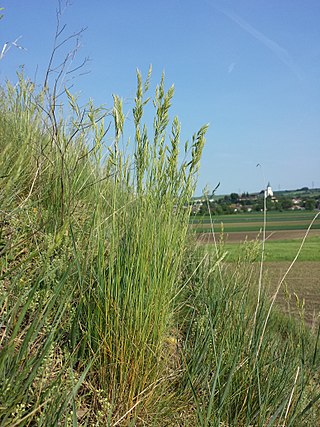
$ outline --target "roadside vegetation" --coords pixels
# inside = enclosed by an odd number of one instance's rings
[[[137,73],[137,89],[132,112],[135,134],[130,145],[124,138],[125,119],[120,96],[114,96],[111,110],[96,107],[90,102],[82,108],[67,88],[57,104],[58,85],[37,87],[20,73],[16,85],[9,83],[0,90],[0,394],[0,422],[1,426],[310,426],[319,424],[319,329],[310,330],[304,322],[276,311],[263,283],[263,277],[253,279],[254,263],[261,251],[254,244],[239,254],[235,269],[230,270],[223,245],[216,245],[213,252],[197,244],[189,226],[190,213],[189,204],[193,195],[207,127],[203,126],[181,149],[179,120],[169,116],[174,89],[166,90],[163,78],[149,100],[151,70],[146,79]],[[154,108],[154,121],[150,127],[144,120],[144,110]]]

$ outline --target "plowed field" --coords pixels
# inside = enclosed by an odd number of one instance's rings
[[[309,325],[319,323],[320,305],[320,262],[315,262],[308,261],[304,262],[296,262],[287,276],[276,301],[281,308],[286,312],[290,312],[298,316],[301,310],[305,312],[305,319]],[[269,263],[265,263],[266,277],[266,284],[270,283],[270,293],[272,294],[281,280],[290,265],[290,262],[275,262]]]

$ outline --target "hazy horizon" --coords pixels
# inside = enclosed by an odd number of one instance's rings
[[[283,189],[275,188],[270,184],[271,188],[274,193],[283,192],[294,192],[308,188],[308,190],[316,191],[320,191],[320,187],[314,187],[302,186],[295,188],[287,188]],[[235,193],[239,195],[241,195],[244,193],[248,193],[249,195],[256,194],[263,192],[266,188],[261,188],[250,192],[244,191],[240,193],[239,192],[235,190],[228,193],[221,193],[218,188],[214,193],[215,196],[221,196],[230,195],[231,193]],[[202,194],[198,193],[195,193],[194,196],[195,198],[202,197],[203,193]],[[209,191],[209,197],[212,192],[210,194],[210,188]]]

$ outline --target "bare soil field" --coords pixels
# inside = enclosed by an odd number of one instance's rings
[[[312,261],[303,261],[301,262],[296,262],[286,277],[282,284],[275,303],[283,312],[290,314],[297,318],[302,316],[307,324],[312,327],[317,328],[320,321],[320,263]],[[277,261],[273,262],[264,262],[263,285],[271,299],[290,265],[290,261]],[[260,263],[256,261],[251,281],[252,285],[258,287],[259,277]],[[233,270],[235,264],[231,263],[227,265]]]
[[[299,315],[299,311],[304,312],[306,322],[311,325],[319,322],[320,308],[320,262],[304,261],[306,262],[296,262],[286,278],[283,284],[277,299],[278,303],[285,312],[290,312],[295,315]],[[291,262],[266,262],[265,266],[266,275],[265,282],[270,285],[270,294],[274,292],[289,266]]]
[[[266,232],[267,240],[273,240],[302,239],[305,234],[305,230],[281,230],[275,231]],[[244,231],[242,232],[234,232],[224,233],[223,237],[226,242],[233,243],[238,243],[245,240],[253,240],[259,237],[262,238],[261,233],[254,231]],[[213,237],[211,233],[204,233],[202,234],[196,235],[197,241],[205,243],[213,243]],[[315,230],[310,230],[309,235],[311,237],[316,236],[320,236],[320,229],[313,229]],[[217,240],[221,239],[221,233],[214,233]]]
[[[224,226],[230,228],[238,228],[240,227],[245,229],[249,227],[259,227],[257,226],[263,227],[263,221],[260,222],[256,221],[245,221],[241,222],[223,222]],[[305,220],[293,220],[291,221],[269,221],[268,225],[271,226],[280,226],[284,227],[289,225],[290,226],[301,226],[301,228],[306,228],[307,224]],[[203,223],[199,222],[200,223],[196,223],[192,224],[192,228],[198,228],[200,227],[201,229],[205,228],[211,228],[211,224],[206,222],[207,223]],[[215,228],[220,229],[220,224],[222,223],[215,223]]]

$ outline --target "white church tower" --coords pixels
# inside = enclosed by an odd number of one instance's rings
[[[265,192],[265,197],[266,197],[270,196],[272,199],[273,195],[273,191],[271,187],[270,183],[269,181],[266,189]]]

